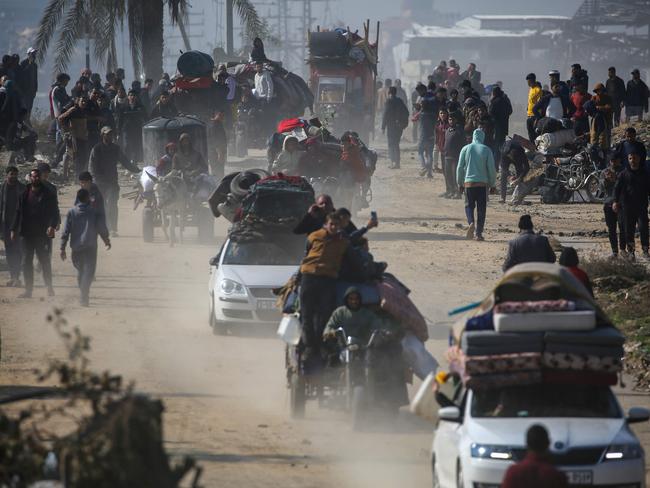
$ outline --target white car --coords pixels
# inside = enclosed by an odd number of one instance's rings
[[[209,322],[215,334],[223,334],[236,327],[259,324],[278,325],[282,313],[275,307],[277,299],[272,290],[284,286],[291,276],[297,272],[305,250],[305,238],[300,236],[283,236],[281,240],[234,241],[227,239],[218,255],[211,260],[211,273],[209,283]]]
[[[566,385],[540,384],[542,385],[506,387],[477,391],[469,390],[460,394],[456,404],[440,408],[432,449],[433,486],[441,488],[499,488],[509,466],[526,455],[525,436],[530,425],[541,424],[547,428],[551,442],[550,448],[554,464],[566,473],[571,486],[579,487],[642,488],[646,487],[644,452],[639,441],[628,426],[632,423],[647,421],[650,417],[650,411],[643,408],[633,408],[625,416],[612,390],[606,386]]]

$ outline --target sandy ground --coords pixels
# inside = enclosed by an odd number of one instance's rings
[[[215,245],[198,245],[194,228],[188,231],[185,244],[171,249],[159,234],[154,243],[143,243],[140,232],[140,211],[134,213],[128,200],[120,204],[120,237],[114,239],[112,251],[100,251],[97,280],[91,291],[91,308],[79,308],[73,265],[54,257],[56,298],[47,298],[44,288],[38,287],[32,300],[17,299],[20,290],[0,287],[0,322],[2,329],[2,361],[0,365],[0,383],[5,391],[36,384],[31,371],[63,353],[60,343],[43,317],[55,307],[62,307],[68,320],[92,338],[92,361],[95,369],[108,369],[136,382],[137,389],[164,399],[166,448],[174,455],[192,454],[204,466],[204,486],[237,487],[263,487],[281,484],[285,487],[361,487],[430,486],[429,452],[433,427],[403,412],[395,424],[367,433],[353,433],[344,414],[309,407],[305,421],[290,421],[288,413],[288,394],[285,383],[282,343],[271,335],[214,337],[208,326],[208,259],[215,254],[228,229],[223,220],[217,221]],[[417,164],[411,148],[404,147],[403,170],[389,171],[383,158],[373,182],[374,198],[371,207],[378,212],[381,225],[370,233],[371,247],[376,259],[388,261],[390,269],[412,289],[412,297],[430,323],[432,337],[427,346],[442,361],[449,325],[447,310],[483,298],[492,283],[498,278],[508,239],[512,238],[521,209],[500,205],[496,196],[490,198],[485,243],[464,240],[464,208],[461,200],[443,200],[437,196],[443,191],[442,175],[436,174],[433,182],[418,177]],[[557,234],[604,230],[601,206],[576,204],[549,206],[535,204],[523,210],[532,214],[537,226]],[[606,252],[604,240],[586,237],[560,237],[580,248]],[[626,390],[619,395],[624,406],[650,406],[649,398]],[[643,424],[638,430],[646,447],[650,445],[649,427]],[[69,206],[73,198],[68,190],[60,198],[63,206]],[[367,218],[367,212],[359,215],[357,224]]]

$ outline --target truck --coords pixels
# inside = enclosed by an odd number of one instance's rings
[[[377,99],[376,81],[377,75],[379,33],[379,21],[377,25],[375,43],[370,43],[370,20],[363,24],[363,36],[359,35],[358,31],[352,32],[349,27],[323,30],[319,27],[315,32],[308,32],[309,57],[308,58],[310,87],[315,96],[314,111],[324,121],[328,124],[333,132],[342,133],[348,130],[357,132],[362,140],[368,141],[371,133],[374,133],[374,116],[376,109]]]

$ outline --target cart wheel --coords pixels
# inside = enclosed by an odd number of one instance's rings
[[[291,376],[290,383],[290,400],[291,418],[298,419],[304,418],[305,412],[306,395],[305,394],[305,380],[300,374],[294,371]]]
[[[214,239],[214,218],[210,210],[201,206],[197,210],[197,216],[198,238],[200,243],[205,244],[210,244]]]
[[[153,242],[154,236],[154,225],[155,227],[154,218],[154,213],[152,208],[144,207],[142,215],[142,233],[144,242]]]

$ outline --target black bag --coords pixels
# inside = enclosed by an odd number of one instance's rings
[[[310,56],[319,57],[330,57],[345,56],[348,51],[348,44],[346,39],[340,32],[334,31],[328,31],[326,32],[311,32],[309,40],[309,50]]]
[[[197,77],[212,76],[214,65],[214,59],[209,55],[200,51],[187,51],[178,58],[177,65],[177,69],[180,74],[186,77]]]

